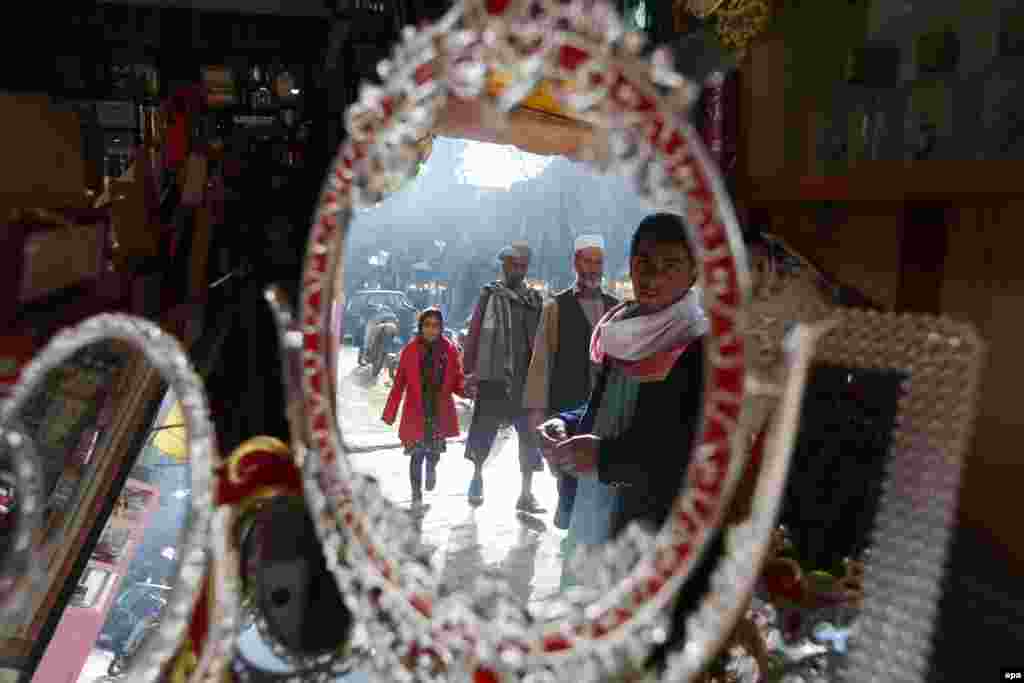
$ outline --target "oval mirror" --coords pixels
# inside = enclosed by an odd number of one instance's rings
[[[0,410],[0,432],[19,434],[34,447],[39,465],[41,522],[30,539],[30,560],[37,574],[31,594],[3,624],[9,642],[37,637],[44,616],[56,608],[54,602],[90,534],[97,540],[35,672],[36,680],[64,680],[84,669],[91,675],[109,674],[135,681],[156,681],[178,646],[194,604],[206,566],[206,545],[211,517],[211,465],[213,438],[202,387],[176,341],[151,323],[125,316],[104,315],[93,318],[56,336],[25,369],[9,400]],[[70,647],[84,639],[92,645],[85,664],[68,655]],[[105,522],[100,516],[119,478],[125,482]]]
[[[721,182],[685,116],[698,88],[674,71],[666,51],[642,54],[642,39],[623,32],[613,9],[604,3],[519,2],[498,6],[459,2],[437,25],[406,32],[391,61],[381,65],[384,86],[366,87],[346,118],[349,136],[328,176],[310,241],[301,302],[307,497],[332,570],[378,646],[374,663],[382,677],[560,680],[599,680],[645,672],[670,644],[698,643],[696,659],[706,661],[731,627],[755,576],[737,579],[734,591],[715,592],[714,618],[688,619],[710,587],[712,572],[727,547],[742,559],[767,546],[769,528],[747,526],[722,534],[721,524],[747,455],[745,310],[749,294],[742,240]],[[555,101],[561,115],[554,118],[518,104]],[[783,476],[777,473],[758,495],[777,501]],[[756,509],[770,519],[771,504]]]

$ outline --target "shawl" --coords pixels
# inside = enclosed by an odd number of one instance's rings
[[[648,315],[637,315],[637,305],[632,302],[623,303],[607,312],[595,328],[591,341],[591,360],[600,365],[607,360],[614,366],[642,382],[663,380],[671,370],[679,356],[684,352],[691,342],[707,333],[709,324],[701,305],[700,289],[693,287],[684,297],[664,310]]]
[[[525,372],[527,368],[516,368],[516,355],[511,347],[512,336],[512,303],[517,302],[527,308],[540,309],[542,304],[539,294],[524,286],[512,290],[501,282],[495,282],[484,289],[489,293],[482,319],[477,361],[478,375],[481,380],[499,380],[510,384],[520,370]]]

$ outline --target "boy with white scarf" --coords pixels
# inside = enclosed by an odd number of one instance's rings
[[[587,404],[544,423],[538,430],[545,454],[552,466],[620,488],[606,537],[613,538],[635,521],[661,529],[683,484],[699,424],[704,376],[704,337],[709,328],[696,286],[697,263],[686,236],[685,224],[679,216],[663,213],[644,218],[633,236],[629,266],[636,300],[610,310],[596,327],[591,344],[591,359],[603,369]],[[675,647],[687,637],[685,620],[710,585],[710,573],[723,552],[721,534],[716,535],[676,600],[671,639],[654,654],[655,661],[663,658],[667,647]]]

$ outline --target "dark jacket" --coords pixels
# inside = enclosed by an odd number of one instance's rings
[[[549,408],[553,412],[573,409],[586,401],[592,389],[591,380],[590,343],[593,329],[581,305],[575,288],[570,288],[554,296],[558,306],[558,344],[550,370],[550,381]],[[603,292],[601,296],[606,312],[618,304],[619,300]]]
[[[616,536],[635,520],[647,523],[657,530],[663,526],[682,487],[700,422],[705,350],[704,339],[696,340],[680,357],[664,381],[646,383],[641,386],[632,424],[621,436],[602,440],[598,460],[598,477],[604,483],[618,487],[619,501],[612,522],[612,537]],[[722,534],[715,533],[706,551],[677,597],[669,641],[653,653],[653,664],[661,665],[667,648],[674,648],[685,639],[685,620],[710,588],[710,576],[723,552]],[[607,383],[607,371],[602,371],[588,403],[574,411],[561,414],[570,436],[590,433]]]
[[[695,341],[678,359],[665,380],[641,385],[632,425],[619,437],[602,439],[598,461],[598,476],[603,483],[618,487],[621,501],[612,523],[612,535],[616,535],[634,520],[645,521],[657,528],[662,526],[679,491],[689,462],[691,448],[700,417],[703,381],[704,341],[700,339]],[[561,414],[570,436],[590,433],[607,384],[607,371],[602,371],[588,403],[574,411]]]

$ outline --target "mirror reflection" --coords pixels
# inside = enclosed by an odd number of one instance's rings
[[[700,410],[703,367],[702,338],[707,330],[686,224],[679,217],[656,212],[622,177],[597,175],[582,164],[560,156],[539,156],[514,147],[436,136],[415,178],[372,208],[355,212],[341,274],[346,293],[337,358],[339,422],[355,467],[379,479],[386,494],[417,518],[424,541],[450,590],[464,589],[480,571],[500,571],[539,618],[555,617],[564,591],[590,585],[573,565],[581,550],[601,546],[636,520],[660,528],[680,488]],[[653,438],[672,451],[663,457],[650,452]]]
[[[55,609],[61,615],[36,671],[36,680],[68,680],[86,683],[108,676],[121,676],[150,633],[159,626],[177,575],[181,532],[190,514],[191,474],[184,421],[179,402],[141,355],[125,343],[110,341],[89,345],[49,372],[15,413],[14,420],[33,440],[43,472],[44,522],[34,540],[34,563],[42,572],[43,588],[26,601],[20,613],[0,626],[8,640],[32,638],[41,631],[45,614]],[[79,574],[75,568],[83,548],[92,548]],[[120,491],[111,503],[111,491]]]

